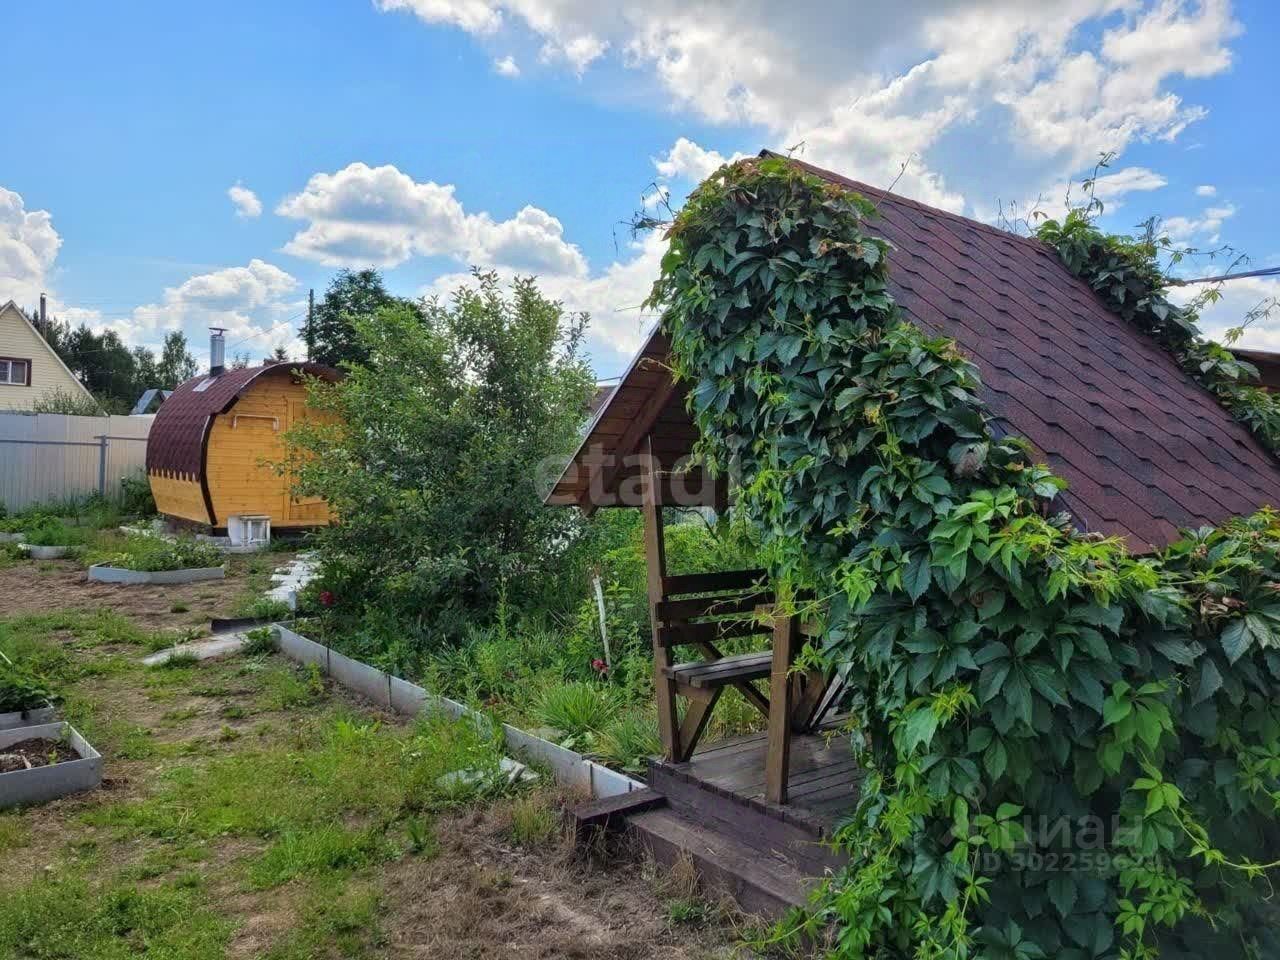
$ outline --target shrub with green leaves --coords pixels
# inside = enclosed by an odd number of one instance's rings
[[[19,533],[24,532],[29,522],[29,517],[24,514],[13,516],[0,517],[0,533]]]
[[[132,536],[127,539],[125,552],[103,556],[99,562],[140,572],[155,572],[218,567],[223,564],[224,558],[220,550],[214,545],[188,537],[181,537],[174,539],[146,536]]]
[[[1121,541],[1080,534],[1049,506],[1062,485],[1017,438],[994,438],[978,394],[978,373],[949,340],[929,337],[902,318],[886,289],[886,242],[875,236],[872,204],[781,159],[743,161],[721,169],[696,189],[674,223],[654,295],[702,436],[700,452],[714,470],[735,464],[744,480],[738,508],[756,523],[783,601],[803,588],[819,598],[802,610],[825,628],[820,655],[845,676],[869,774],[841,840],[851,865],[827,886],[810,923],[836,922],[839,957],[1032,958],[1272,957],[1280,952],[1267,872],[1280,853],[1280,516],[1269,512],[1196,533],[1153,558],[1131,558]]]
[[[25,543],[36,546],[69,546],[85,544],[87,538],[87,529],[69,526],[57,518],[45,516],[38,516],[29,520],[23,528]]]
[[[617,699],[611,688],[598,682],[576,681],[554,685],[543,691],[536,710],[540,722],[570,737],[579,738],[589,734],[597,734],[606,728],[618,711]]]
[[[18,712],[38,709],[47,705],[55,697],[46,680],[0,657],[0,713]]]
[[[571,512],[544,509],[534,480],[550,458],[571,451],[595,383],[580,353],[586,318],[543,296],[532,279],[518,279],[508,289],[494,273],[478,273],[446,301],[432,298],[415,308],[399,302],[370,315],[349,318],[366,362],[352,365],[341,383],[311,385],[310,404],[333,416],[299,425],[287,437],[298,492],[325,497],[340,520],[315,536],[324,590],[334,611],[362,617],[370,608],[423,650],[460,636],[469,622],[491,622],[502,599],[516,609],[533,609],[561,588],[557,564],[575,540],[579,522]]]
[[[127,476],[120,479],[121,507],[123,513],[133,517],[147,517],[156,515],[156,507],[149,479],[144,475],[141,476]]]
[[[657,718],[650,707],[646,706],[642,708],[625,710],[603,727],[595,745],[595,752],[598,757],[610,765],[627,772],[636,773],[646,773],[648,766],[648,759],[661,755],[662,747],[658,731]]]

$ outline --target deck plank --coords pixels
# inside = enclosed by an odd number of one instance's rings
[[[789,779],[790,801],[785,807],[773,809],[831,824],[855,805],[865,773],[854,756],[848,735],[819,731],[811,734],[796,735],[793,739]],[[689,781],[738,798],[754,806],[769,808],[765,800],[765,758],[767,746],[765,733],[756,733],[713,743],[687,761],[669,766]]]

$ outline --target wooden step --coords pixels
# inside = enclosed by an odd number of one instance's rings
[[[792,807],[773,805],[761,800],[750,800],[690,777],[678,768],[661,762],[653,762],[651,766],[648,780],[650,787],[664,795],[670,808],[682,816],[724,832],[756,850],[761,857],[786,859],[804,876],[818,877],[841,868],[848,861],[846,856],[831,849],[824,842],[829,833],[828,824]],[[837,776],[837,782],[844,784],[843,777]]]
[[[678,681],[696,688],[714,688],[769,677],[771,670],[772,654],[768,651],[730,656],[716,660],[681,664],[666,668],[667,675]]]
[[[734,898],[745,911],[769,918],[778,918],[791,908],[804,906],[817,881],[804,877],[786,858],[766,858],[756,849],[704,825],[695,823],[670,810],[659,809],[628,816],[627,823],[638,839],[657,861],[670,866],[687,857],[691,860],[707,893],[725,893]]]
[[[621,829],[625,824],[625,817],[661,807],[667,803],[665,797],[652,789],[642,789],[609,797],[591,800],[574,807],[570,814],[579,831],[596,829],[613,830]]]

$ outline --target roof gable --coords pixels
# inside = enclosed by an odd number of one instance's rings
[[[1280,468],[1254,437],[1156,343],[1116,315],[1042,243],[897,196],[797,161],[807,171],[859,192],[878,206],[879,214],[866,228],[894,245],[889,257],[889,290],[906,317],[925,330],[953,338],[978,367],[996,433],[1024,436],[1069,486],[1059,499],[1083,530],[1124,537],[1135,552],[1163,546],[1175,539],[1180,528],[1217,523],[1280,502]],[[647,387],[640,384],[641,368],[666,371],[655,355],[652,362],[634,365],[596,417],[573,463],[548,497],[548,503],[580,502],[591,496],[590,468],[582,457],[590,448],[624,458],[636,451],[620,447],[618,429]],[[640,355],[662,353],[666,341],[655,334]],[[679,428],[683,432],[692,425],[686,414]]]
[[[71,371],[59,355],[48,343],[23,310],[11,299],[0,307],[0,322],[10,319],[24,327],[39,349],[56,363],[70,381],[89,399],[95,403],[97,402],[88,389]]]

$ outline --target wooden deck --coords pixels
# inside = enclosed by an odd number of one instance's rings
[[[826,836],[839,817],[851,811],[858,799],[864,772],[855,760],[848,735],[829,730],[795,736],[791,745],[789,799],[784,806],[765,801],[765,772],[766,736],[764,732],[710,743],[688,761],[680,763],[656,762],[654,767],[664,779],[674,777],[700,789],[747,806],[758,812],[806,828],[816,836]]]

